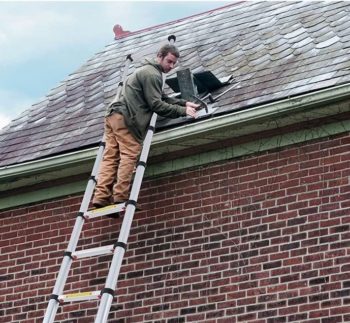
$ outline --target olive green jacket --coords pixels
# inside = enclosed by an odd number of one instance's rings
[[[162,93],[162,71],[161,66],[155,61],[150,61],[146,60],[142,67],[138,69],[130,76],[127,79],[123,86],[120,97],[116,102],[112,102],[108,108],[106,117],[115,112],[122,114],[124,117],[126,126],[138,142],[142,142],[146,134],[153,112],[164,117],[175,118],[186,115],[186,100],[172,98],[168,97]]]

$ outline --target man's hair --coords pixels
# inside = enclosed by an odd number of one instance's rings
[[[167,45],[163,45],[158,51],[157,56],[164,58],[169,53],[173,54],[175,57],[179,58],[180,56],[180,55],[179,51],[176,46],[169,44],[165,44]]]

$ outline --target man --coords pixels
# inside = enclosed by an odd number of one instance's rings
[[[178,49],[173,45],[164,45],[158,52],[156,59],[151,61],[146,60],[143,66],[134,72],[125,82],[120,98],[109,106],[105,121],[105,140],[106,144],[93,200],[94,207],[99,208],[106,206],[112,203],[117,204],[128,200],[131,179],[144,140],[153,112],[164,117],[175,118],[187,115],[196,118],[197,114],[196,110],[200,105],[180,99],[170,98],[162,93],[163,78],[161,73],[168,73],[174,68],[180,55]]]

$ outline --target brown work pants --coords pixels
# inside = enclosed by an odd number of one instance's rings
[[[141,144],[136,141],[125,125],[124,118],[121,114],[114,113],[105,119],[105,141],[106,145],[98,176],[98,182],[96,186],[93,202],[97,202],[106,205],[110,202],[117,202],[127,200],[129,196],[130,184],[136,163],[141,150]]]

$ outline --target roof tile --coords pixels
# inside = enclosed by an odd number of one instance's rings
[[[328,47],[340,41],[340,38],[338,36],[334,36],[331,38],[329,38],[316,44],[316,48],[321,48]]]

